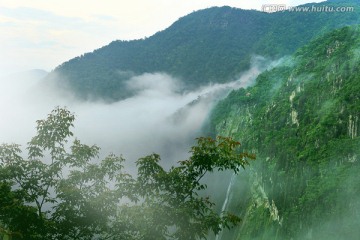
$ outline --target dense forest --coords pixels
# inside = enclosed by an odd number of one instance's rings
[[[109,125],[117,127],[125,120],[109,110],[117,108],[123,111],[121,103],[141,90],[129,87],[129,82],[144,74],[149,73],[143,80],[161,81],[150,88],[161,87],[162,74],[180,81],[182,87],[165,93],[179,98],[190,92],[195,96],[164,117],[182,131],[179,123],[197,112],[188,110],[207,100],[205,108],[194,108],[207,114],[202,128],[195,131],[205,136],[196,139],[187,159],[166,165],[156,153],[144,156],[133,163],[136,172],[129,174],[124,157],[112,153],[102,159],[98,145],[87,145],[75,137],[73,132],[75,114],[66,108],[57,107],[45,118],[36,122],[36,133],[24,147],[11,143],[0,144],[0,238],[37,240],[48,239],[83,239],[180,240],[203,239],[226,240],[317,240],[358,239],[360,235],[360,164],[360,2],[356,0],[330,0],[304,6],[353,6],[354,12],[296,12],[284,11],[272,13],[226,7],[214,7],[194,12],[181,18],[166,29],[148,38],[129,41],[115,40],[108,45],[65,62],[56,68],[40,81],[39,93],[51,88],[50,94],[69,91],[67,104],[86,105],[97,121],[102,118],[100,105],[105,107],[115,124],[84,121],[92,127]],[[239,82],[240,76],[249,69],[255,56],[261,56],[265,63],[276,61],[255,77],[251,85],[229,89],[236,84],[197,97],[192,91],[216,83]],[[165,129],[161,134],[168,134],[164,121],[156,125],[148,125],[155,130],[148,141],[156,141],[155,134]],[[147,130],[124,131],[125,141],[132,134]],[[167,150],[172,152],[174,143],[166,136]],[[135,101],[126,108],[135,108],[140,101]],[[142,101],[149,101],[149,95],[142,94]],[[159,102],[166,95],[155,95]],[[139,144],[136,150],[145,147]],[[145,122],[152,117],[146,115]],[[47,73],[37,72],[41,76]]]
[[[61,86],[68,85],[80,98],[91,99],[103,98],[112,101],[122,99],[130,96],[135,93],[127,88],[126,81],[138,74],[158,72],[165,72],[179,78],[184,84],[184,89],[187,90],[213,83],[229,82],[237,78],[241,72],[249,68],[252,56],[259,55],[272,59],[278,58],[292,53],[318,35],[339,27],[360,23],[358,8],[353,12],[342,13],[314,12],[278,12],[271,14],[253,10],[245,10],[228,7],[215,7],[192,13],[181,18],[168,28],[148,38],[130,41],[115,41],[106,46],[68,61],[57,67],[49,76],[47,80],[52,79]],[[313,6],[360,6],[358,1],[349,1],[343,2],[332,1],[317,4]]]

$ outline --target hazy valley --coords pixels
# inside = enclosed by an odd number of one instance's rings
[[[225,7],[215,7],[194,12],[181,18],[168,28],[148,38],[130,41],[115,40],[108,45],[65,62],[50,72],[36,70],[0,77],[3,93],[0,97],[0,109],[3,113],[0,122],[0,142],[27,144],[36,133],[36,120],[43,119],[57,106],[65,107],[75,114],[73,133],[83,144],[100,146],[99,157],[94,158],[97,163],[111,153],[123,156],[127,161],[125,165],[127,172],[136,175],[136,159],[156,153],[161,156],[161,166],[171,171],[171,166],[179,166],[179,161],[191,158],[193,152],[189,152],[199,136],[227,136],[241,143],[240,150],[256,156],[256,160],[234,175],[231,166],[227,171],[208,175],[204,180],[208,187],[202,196],[210,196],[216,204],[213,208],[216,213],[227,211],[239,216],[241,220],[234,228],[222,230],[216,235],[210,231],[205,234],[208,240],[268,239],[357,239],[359,235],[360,213],[360,179],[358,175],[360,151],[360,13],[358,1],[330,0],[315,6],[355,6],[355,11],[347,13],[283,12],[269,13]],[[175,224],[155,232],[167,232],[170,236],[145,236],[151,231],[142,226],[147,231],[145,235],[122,235],[109,229],[120,229],[128,225],[101,226],[100,230],[94,228],[79,238],[58,236],[53,239],[127,239],[189,239],[180,235],[170,235],[177,230]],[[0,236],[23,239],[1,230],[20,227],[5,219],[6,208],[0,208]],[[6,182],[6,150],[0,150],[1,181]],[[131,214],[148,216],[147,209]],[[99,199],[109,196],[99,190]],[[46,239],[34,234],[30,239]],[[58,218],[55,222],[68,226]],[[136,223],[126,219],[130,223],[141,229]],[[132,198],[126,195],[125,202]]]

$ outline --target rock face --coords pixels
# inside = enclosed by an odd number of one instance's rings
[[[228,234],[223,234],[223,239],[356,239],[360,234],[360,178],[357,174],[360,170],[360,139],[359,134],[360,118],[360,27],[347,27],[332,32],[315,40],[299,50],[290,58],[281,65],[260,75],[257,80],[256,84],[252,87],[231,92],[213,111],[211,125],[216,134],[232,136],[241,142],[245,150],[256,153],[258,159],[252,164],[247,183],[246,195],[235,192],[233,199],[242,199],[240,204],[232,204],[233,208],[228,210],[242,214],[243,221],[241,226]]]

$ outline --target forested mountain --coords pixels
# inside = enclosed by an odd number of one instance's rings
[[[360,166],[360,50],[360,26],[352,26],[333,31],[301,48],[290,58],[281,65],[260,75],[257,79],[256,84],[252,87],[231,92],[228,97],[219,103],[212,113],[212,126],[216,134],[232,136],[241,141],[246,150],[256,153],[257,160],[248,176],[248,184],[244,191],[236,191],[235,187],[227,209],[241,214],[243,219],[242,225],[234,232],[224,234],[222,239],[329,239],[358,239],[360,232],[359,226],[360,218],[360,180],[359,176]]]
[[[100,147],[84,144],[74,137],[71,129],[76,116],[65,108],[56,107],[46,119],[37,121],[36,134],[28,143],[24,154],[18,144],[1,144],[0,149],[0,237],[16,239],[144,239],[148,240],[173,239],[258,240],[317,240],[360,239],[360,27],[359,0],[331,0],[321,3],[303,5],[311,7],[354,6],[354,12],[319,12],[287,11],[272,13],[223,7],[215,7],[195,12],[181,18],[168,28],[148,38],[130,41],[115,41],[104,47],[65,62],[45,77],[42,84],[55,83],[73,91],[81,100],[104,99],[111,102],[126,98],[134,94],[127,86],[127,81],[144,73],[164,72],[182,80],[184,90],[192,90],[210,83],[225,83],[237,79],[240,73],[249,69],[252,57],[259,55],[271,60],[279,60],[276,65],[261,73],[250,87],[223,91],[208,93],[199,97],[191,91],[193,102],[181,101],[171,113],[164,115],[178,131],[170,131],[163,121],[137,129],[142,124],[152,118],[148,113],[154,110],[149,103],[128,118],[124,118],[130,108],[136,108],[141,101],[149,102],[148,94],[143,95],[128,105],[99,103],[75,101],[94,121],[83,121],[91,132],[98,124],[102,130],[94,133],[116,142],[117,147],[132,138],[136,140],[146,136],[134,149],[139,152],[148,142],[157,142],[156,134],[164,135],[168,151],[180,147],[177,140],[174,144],[168,136],[187,135],[179,123],[192,114],[204,111],[201,117],[189,118],[190,125],[208,115],[204,129],[196,129],[214,136],[197,139],[199,144],[191,148],[189,157],[174,167],[162,168],[159,154],[152,154],[135,161],[138,172],[127,171],[123,156],[112,154],[100,160]],[[139,116],[138,112],[144,112],[145,120],[123,127],[130,131],[113,131],[126,136],[119,141],[102,129],[106,124],[111,131]],[[208,101],[214,103],[188,111],[189,107]],[[112,121],[98,121],[106,110]],[[35,70],[32,75],[36,80],[46,73]],[[167,101],[162,94],[156,95],[156,103]],[[124,111],[124,116],[113,112],[114,108]],[[161,107],[153,112],[157,115],[167,107]],[[139,134],[151,128],[149,136]],[[10,101],[4,100],[4,104],[14,108]],[[239,223],[233,230],[222,230]],[[223,184],[227,177],[230,181],[228,187]],[[23,108],[18,112],[24,117]],[[14,93],[4,88],[5,93]]]
[[[355,12],[293,12],[285,11],[271,14],[253,10],[244,10],[228,7],[216,7],[198,11],[181,18],[168,28],[148,38],[130,41],[115,41],[106,46],[68,61],[59,66],[46,79],[56,79],[60,87],[66,84],[81,98],[104,98],[112,101],[125,98],[132,94],[126,87],[125,81],[136,75],[151,72],[165,72],[183,80],[185,89],[192,89],[213,82],[226,82],[235,79],[240,73],[248,68],[252,55],[259,55],[274,59],[292,53],[299,47],[307,43],[316,36],[336,28],[360,22],[359,7],[359,1],[330,1],[308,6],[355,6]]]

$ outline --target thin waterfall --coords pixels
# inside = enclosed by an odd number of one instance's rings
[[[236,175],[234,172],[229,183],[227,190],[226,197],[222,206],[221,213],[222,214],[226,209],[228,205],[228,203],[230,196],[231,190],[234,183],[235,183]],[[220,240],[222,236],[222,231],[220,231],[216,236],[215,240]]]

